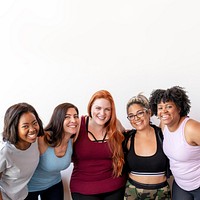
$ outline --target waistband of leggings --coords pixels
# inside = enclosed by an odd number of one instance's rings
[[[142,189],[158,189],[168,186],[168,182],[166,181],[161,183],[155,184],[148,184],[140,183],[135,181],[130,178],[128,178],[128,181],[137,188]]]

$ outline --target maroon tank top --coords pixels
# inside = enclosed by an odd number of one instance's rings
[[[73,155],[72,159],[74,164],[74,168],[72,174],[70,182],[70,188],[71,192],[75,192],[83,194],[97,194],[114,191],[124,186],[126,181],[125,175],[115,178],[112,175],[113,170],[112,163],[112,154],[110,150],[107,142],[100,143],[91,141],[88,137],[87,127],[85,121],[85,117],[81,117],[81,125],[79,134],[78,138],[74,144],[73,149]]]

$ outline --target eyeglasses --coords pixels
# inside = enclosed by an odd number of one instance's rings
[[[127,118],[130,122],[131,121],[135,120],[135,117],[140,118],[144,116],[144,113],[148,110],[144,109],[146,110],[139,110],[135,115],[133,114],[128,115]]]

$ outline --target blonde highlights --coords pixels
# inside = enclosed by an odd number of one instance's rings
[[[139,93],[138,95],[131,98],[128,102],[126,108],[128,114],[128,110],[130,106],[134,104],[138,104],[147,109],[147,111],[150,107],[149,106],[149,102],[147,98],[143,95],[141,94],[143,93]]]

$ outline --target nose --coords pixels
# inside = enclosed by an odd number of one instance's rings
[[[77,116],[71,116],[69,120],[71,121],[69,122],[78,123],[79,119],[79,117]]]
[[[163,114],[164,113],[168,111],[166,107],[163,107],[162,110]]]
[[[70,119],[71,122],[75,122],[76,121],[75,117],[72,116]]]
[[[29,128],[29,132],[34,132],[35,130],[34,126],[30,126]]]
[[[101,109],[100,112],[101,115],[104,115],[105,114],[105,110],[103,109]]]
[[[140,118],[136,115],[134,115],[133,118],[135,121],[139,119]]]

